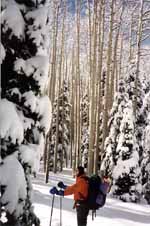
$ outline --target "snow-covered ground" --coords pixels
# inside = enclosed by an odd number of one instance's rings
[[[142,226],[146,226],[150,225],[150,208],[148,205],[144,204],[124,203],[118,200],[113,199],[108,196],[105,206],[97,211],[97,215],[93,222],[92,219],[91,212],[88,218],[88,222],[87,226]],[[74,180],[71,175],[71,171],[66,169],[63,173],[57,174],[50,173],[49,182],[48,184],[45,184],[44,179],[44,173],[39,173],[33,181],[34,195],[34,201],[35,211],[41,221],[41,226],[49,226],[52,200],[52,197],[49,192],[50,187],[57,185],[58,181],[64,181],[65,184],[73,184]],[[68,196],[63,198],[62,199],[62,226],[77,226],[76,219],[76,212],[72,209],[73,203],[73,196]],[[56,196],[55,198],[53,214],[52,222],[51,226],[60,226],[60,197]]]

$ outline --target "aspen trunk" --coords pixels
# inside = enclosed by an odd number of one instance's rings
[[[112,59],[112,40],[113,30],[114,12],[114,8],[115,0],[112,0],[111,3],[111,10],[110,21],[109,34],[108,41],[107,58],[107,72],[106,81],[105,94],[104,107],[103,118],[104,116],[103,123],[103,138],[102,147],[102,151],[101,155],[103,155],[104,150],[104,146],[105,140],[108,134],[108,112],[110,108],[110,96],[109,87],[111,71]],[[102,160],[102,157],[101,158]]]
[[[57,99],[57,109],[56,126],[56,140],[54,154],[54,165],[53,172],[56,173],[57,171],[57,158],[58,146],[59,130],[59,102],[60,92],[61,84],[62,68],[63,59],[64,49],[64,38],[65,22],[65,18],[66,14],[65,5],[64,6],[64,12],[62,25],[61,42],[60,59],[59,65],[58,76],[58,89],[57,94],[58,92]],[[63,149],[62,151],[61,162],[61,171],[62,169],[63,153]]]
[[[47,159],[47,153],[49,149],[49,142],[48,144],[49,136],[49,132],[46,137],[44,150],[43,159],[44,169],[44,173],[46,173],[46,169]]]
[[[119,66],[118,79],[119,81],[120,76],[121,78],[122,72],[122,59],[123,45],[123,37],[121,34],[120,41],[120,53],[119,62]],[[119,87],[117,85],[116,83],[116,87]],[[116,82],[117,84],[117,81]]]
[[[97,108],[96,121],[97,128],[96,126],[96,147],[94,159],[94,173],[97,173],[98,171],[98,166],[99,148],[99,142],[100,124],[100,114],[102,110],[102,96],[101,83],[102,71],[103,59],[104,41],[104,34],[105,16],[105,0],[103,0],[101,3],[100,7],[99,18],[99,40],[98,57],[98,69],[97,73],[98,89]]]
[[[95,138],[96,132],[95,134],[96,122],[96,105],[95,101],[96,95],[96,85],[95,87],[96,79],[96,70],[97,52],[97,14],[97,1],[95,0],[94,3],[94,7],[93,26],[93,51],[92,57],[93,61],[91,62],[92,72],[90,80],[90,111],[90,115],[89,120],[90,118],[89,125],[89,144],[88,163],[88,173],[90,176],[93,172],[94,168],[94,148]],[[90,14],[89,12],[89,16],[90,18]]]
[[[138,92],[137,85],[139,77],[139,73],[140,59],[141,44],[142,36],[143,20],[142,22],[143,18],[143,12],[144,0],[141,0],[141,3],[139,15],[139,22],[138,26],[137,39],[137,51],[136,55],[137,53],[136,58],[136,72],[135,87],[135,100],[133,104],[135,117],[136,117],[137,104],[137,100]]]
[[[80,0],[77,0],[76,4],[76,8],[77,12],[76,13],[77,17],[76,20],[77,38],[77,44],[76,53],[77,51],[76,58],[76,83],[77,87],[76,98],[76,111],[77,121],[76,136],[76,166],[81,163],[80,162],[81,157],[80,154],[80,135],[81,137],[80,128],[80,16],[81,4]]]
[[[132,57],[132,40],[133,26],[133,13],[131,16],[130,32],[129,37],[129,63],[131,61]]]
[[[73,81],[72,82],[72,109],[71,113],[72,111],[72,117],[71,115],[72,120],[71,127],[72,127],[71,132],[72,130],[72,143],[71,141],[72,149],[72,161],[73,175],[75,174],[76,164],[76,142],[77,144],[76,135],[77,122],[76,119],[77,119],[76,114],[76,86],[77,88],[76,82],[76,78],[75,73],[76,75],[75,55],[75,51],[73,46],[72,59],[72,77]]]
[[[51,57],[52,57],[51,62],[50,79],[49,92],[48,94],[51,101],[52,106],[53,108],[53,103],[55,95],[55,91],[56,75],[56,62],[57,48],[57,44],[58,26],[58,22],[59,6],[59,2],[57,3],[54,2],[54,8],[53,17],[54,17],[53,24],[53,45]],[[46,138],[46,143],[44,157],[44,168],[46,169],[46,173],[45,182],[48,183],[49,175],[49,165],[50,159],[49,142],[49,136],[51,136],[50,132],[49,135],[47,139]]]
[[[52,108],[53,106],[53,104],[55,96],[55,92],[56,78],[56,66],[57,50],[57,44],[58,28],[58,23],[59,7],[60,7],[59,4],[54,2],[55,6],[54,4],[54,14],[53,31],[53,45],[52,54],[51,67],[50,84],[49,96],[52,104]]]
[[[112,106],[114,98],[115,82],[115,75],[117,60],[117,56],[118,44],[120,32],[120,30],[122,22],[122,14],[123,16],[124,7],[122,6],[121,12],[119,20],[119,22],[116,35],[115,40],[114,46],[113,59],[112,72],[111,77],[110,92],[110,109]]]
[[[73,168],[73,156],[74,150],[73,152],[74,146],[74,61],[73,63],[74,54],[72,54],[72,73],[71,71],[72,77],[72,82],[71,97],[71,126],[70,130],[71,134],[71,145],[70,160],[70,167]]]

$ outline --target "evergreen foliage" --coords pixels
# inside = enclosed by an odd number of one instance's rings
[[[48,97],[43,95],[46,85],[48,77],[48,16],[48,9],[45,5],[46,1],[23,0],[17,1],[2,1],[1,33],[2,31],[1,40],[4,54],[1,67],[2,81],[1,97],[0,106],[1,110],[0,115],[1,124],[0,135],[1,139],[0,176],[0,189],[1,193],[0,208],[0,212],[5,211],[7,222],[1,222],[2,225],[21,226],[40,226],[39,220],[34,213],[32,203],[32,194],[31,173],[34,173],[37,167],[37,163],[40,158],[40,153],[43,148],[44,138],[49,128],[50,120],[50,103]],[[10,182],[14,180],[13,184]]]
[[[137,94],[136,118],[133,114],[133,107],[135,103],[135,89],[136,69],[135,64],[131,63],[128,68],[125,77],[119,80],[118,91],[115,95],[115,97],[112,108],[109,121],[109,135],[106,139],[105,144],[105,150],[104,157],[101,168],[106,174],[112,176],[113,184],[111,192],[117,197],[125,201],[132,201],[136,202],[140,200],[141,189],[139,185],[141,181],[141,176],[138,171],[139,164],[141,160],[138,156],[142,156],[143,149],[142,146],[142,133],[143,123],[141,119],[142,99],[144,96],[144,92],[142,92],[142,86],[140,81],[138,78],[137,85]],[[133,163],[133,165],[131,172],[128,168],[128,172],[124,172],[127,167],[122,168],[121,165],[126,164],[128,161]],[[127,142],[128,132],[130,135],[130,143],[134,142],[132,145],[128,145]],[[135,161],[134,163],[132,153],[136,153]],[[125,120],[131,120],[124,125]],[[129,117],[127,114],[128,110],[131,113]],[[124,183],[126,183],[128,187],[125,188]],[[116,174],[117,171],[121,173]],[[130,190],[130,186],[131,187],[132,193]],[[123,153],[124,148],[126,150]],[[136,176],[136,181],[134,180]]]
[[[150,91],[145,97],[142,111],[143,113],[145,124],[145,128],[143,134],[142,140],[144,141],[142,143],[143,147],[143,151],[144,149],[142,156],[141,166],[142,176],[143,194],[145,199],[147,200],[148,204],[150,204],[150,112],[149,114],[150,107],[150,103],[149,99]]]
[[[141,190],[141,179],[139,163],[139,147],[138,147],[136,138],[135,133],[135,126],[133,110],[132,103],[130,100],[129,102],[126,106],[123,112],[123,118],[121,122],[117,148],[118,158],[117,163],[114,167],[113,172],[113,180],[112,193],[120,199],[124,201],[128,201],[137,202],[140,200]]]
[[[68,167],[68,161],[70,157],[70,104],[69,89],[68,85],[64,80],[63,85],[63,87],[60,92],[59,98],[54,101],[53,108],[52,120],[52,124],[50,132],[50,145],[49,149],[50,153],[50,162],[49,166],[50,166],[49,170],[52,171],[54,166],[54,154],[56,142],[56,123],[57,114],[59,114],[59,120],[58,124],[59,124],[58,138],[57,157],[57,169],[61,171],[62,171],[63,167],[64,166]],[[57,112],[57,103],[59,100],[59,112]]]
[[[104,156],[101,168],[101,170],[105,172],[106,175],[110,175],[111,176],[114,165],[116,165],[118,158],[117,147],[118,143],[118,139],[120,132],[120,127],[123,116],[123,111],[128,100],[128,96],[126,93],[125,88],[125,84],[123,79],[120,79],[118,87],[118,91],[115,96],[112,109],[110,114],[109,125],[109,135],[106,139],[105,144],[105,149]]]

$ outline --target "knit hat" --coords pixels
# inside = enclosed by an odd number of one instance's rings
[[[84,167],[80,166],[77,167],[77,168],[79,172],[79,175],[81,175],[85,173],[84,171]]]

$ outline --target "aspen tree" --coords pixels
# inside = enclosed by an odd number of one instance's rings
[[[95,99],[96,91],[95,87],[96,77],[96,69],[97,53],[97,21],[98,17],[97,12],[97,1],[95,0],[94,3],[94,7],[93,26],[93,43],[92,60],[90,66],[92,69],[92,71],[90,79],[90,110],[89,115],[90,113],[89,122],[89,144],[88,163],[88,173],[89,175],[93,173],[94,159],[94,150],[95,136],[96,118],[96,112]],[[90,19],[90,9],[89,11],[89,21]],[[91,24],[88,25],[91,26]]]
[[[59,60],[60,60],[59,64],[58,75],[58,83],[57,100],[57,110],[56,127],[56,139],[54,155],[54,167],[53,172],[56,173],[57,171],[57,157],[58,145],[58,141],[59,125],[59,100],[61,84],[62,70],[63,57],[64,51],[64,34],[65,26],[66,10],[66,6],[64,1],[63,8],[63,19],[62,24],[61,41],[61,47]],[[61,170],[62,168],[63,155],[62,153],[61,160]]]
[[[53,4],[53,17],[52,34],[53,38],[52,39],[52,53],[50,54],[51,58],[51,64],[49,72],[50,72],[49,88],[48,93],[50,99],[53,107],[53,104],[55,96],[55,92],[56,74],[56,61],[57,49],[57,45],[58,27],[58,20],[59,10],[60,8],[59,1],[54,1]],[[49,170],[50,153],[49,148],[49,137],[51,136],[50,132],[47,134],[45,147],[44,152],[44,172],[46,172],[46,183],[48,182]]]
[[[100,143],[99,142],[100,124],[100,114],[102,111],[102,94],[101,85],[102,71],[103,61],[104,43],[104,34],[105,16],[105,0],[103,0],[102,2],[101,0],[99,11],[99,35],[98,52],[98,63],[97,78],[98,88],[97,86],[98,91],[97,104],[96,124],[96,148],[94,158],[94,173],[97,173],[98,169],[98,163],[99,151],[99,147]]]
[[[80,129],[80,16],[81,6],[81,2],[82,1],[78,0],[76,2],[76,30],[77,34],[76,53],[76,86],[77,84],[76,91],[76,113],[77,121],[76,119],[77,124],[76,131],[76,167],[79,163],[81,158],[80,155],[80,138],[81,134]]]
[[[59,8],[56,1],[54,1],[53,4],[53,14],[52,31],[52,44],[53,42],[52,49],[52,54],[50,50],[50,60],[49,75],[50,73],[49,85],[48,94],[51,101],[53,107],[54,93],[54,88],[56,73],[54,72],[56,72],[55,68],[56,60],[57,42],[58,26],[58,14]],[[46,137],[44,152],[43,156],[44,164],[44,172],[46,172],[46,174],[49,167],[49,159],[48,161],[49,155],[49,139],[50,133],[49,131]]]
[[[77,162],[76,164],[77,157],[76,159],[77,151],[77,86],[76,69],[76,65],[75,48],[73,44],[72,53],[71,73],[72,75],[72,86],[71,103],[71,107],[72,105],[71,112],[71,135],[72,139],[71,142],[72,156],[71,163],[73,170],[73,176],[75,173]]]
[[[117,54],[118,46],[120,31],[122,23],[122,19],[124,8],[123,4],[121,7],[121,11],[118,24],[117,27],[117,29],[114,43],[113,58],[112,70],[111,77],[110,92],[110,106],[111,108],[113,103],[114,97],[114,91],[115,79],[115,75],[117,60]]]
[[[134,111],[135,117],[136,115],[137,101],[137,97],[138,93],[137,88],[139,76],[139,73],[140,59],[141,44],[142,38],[142,32],[143,26],[142,21],[143,23],[142,19],[143,21],[143,14],[144,0],[141,0],[141,2],[139,14],[139,21],[138,25],[137,38],[137,46],[136,61],[136,71],[135,86],[135,100],[133,104]]]
[[[116,90],[118,86],[118,84],[117,80],[118,82],[120,78],[122,73],[122,59],[123,45],[123,34],[121,34],[120,37],[120,52],[119,56],[120,54],[119,59],[119,65],[118,74],[118,78],[116,80]]]
[[[77,134],[78,130],[77,125],[78,127],[77,120],[77,78],[76,74],[77,76],[76,61],[76,53],[75,51],[74,59],[73,63],[74,61],[74,146],[73,161],[73,165],[74,173],[77,165],[78,155],[77,151],[78,153],[77,146],[78,142],[78,138]]]
[[[130,27],[129,40],[129,62],[132,58],[132,53],[133,55],[132,48],[132,40],[133,26],[133,12],[131,15],[130,23]]]
[[[54,9],[53,16],[54,20],[53,21],[53,39],[52,52],[51,56],[52,54],[51,64],[50,81],[49,97],[50,97],[52,105],[53,107],[53,104],[55,96],[55,91],[56,75],[56,64],[57,60],[56,62],[57,54],[57,43],[58,29],[58,25],[59,15],[60,5],[59,1],[54,1],[54,7],[53,11]]]
[[[104,143],[108,133],[108,125],[107,127],[108,119],[108,113],[110,106],[110,100],[109,83],[111,74],[112,56],[112,40],[113,30],[114,14],[114,10],[115,0],[111,0],[111,13],[110,17],[109,34],[108,40],[107,55],[107,63],[106,68],[107,66],[107,72],[105,92],[104,109],[103,113],[104,117],[103,122],[103,134],[102,149],[102,153],[104,150]]]
[[[74,136],[74,132],[75,134],[74,127],[74,106],[75,108],[74,103],[74,85],[75,87],[74,80],[74,46],[73,48],[72,54],[71,73],[71,81],[72,79],[71,84],[72,84],[71,89],[71,145],[70,160],[70,167],[74,169],[75,167],[73,163],[75,158],[74,153],[75,153],[74,146],[75,146],[74,141],[75,143]]]

